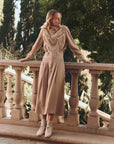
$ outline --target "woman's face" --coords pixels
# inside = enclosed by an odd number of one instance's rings
[[[62,19],[61,13],[56,13],[54,16],[54,17],[51,22],[53,26],[59,26],[61,23],[61,17]]]

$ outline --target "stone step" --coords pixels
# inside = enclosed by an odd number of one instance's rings
[[[58,130],[53,130],[53,135],[49,138],[44,138],[44,136],[40,137],[36,137],[36,135],[35,135],[38,129],[37,127],[22,126],[18,125],[1,124],[0,125],[0,136],[16,137],[16,138],[20,139],[24,139],[28,141],[29,140],[39,141],[48,142],[52,142],[53,144],[58,143],[63,144],[61,143],[70,144],[114,144],[114,137],[108,136],[99,135],[95,134],[91,134],[75,132],[66,131]]]

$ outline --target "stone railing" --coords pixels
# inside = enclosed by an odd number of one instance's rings
[[[69,101],[70,107],[71,109],[68,115],[68,117],[66,122],[67,123],[59,126],[58,123],[57,125],[55,120],[55,127],[59,129],[67,129],[73,131],[87,132],[94,133],[110,135],[114,136],[114,83],[113,85],[113,89],[112,100],[111,104],[112,114],[110,118],[109,126],[107,129],[101,128],[100,129],[99,125],[98,106],[99,105],[98,86],[98,77],[102,72],[103,70],[110,71],[113,78],[114,78],[114,64],[94,64],[74,63],[65,63],[65,68],[68,69],[68,70],[71,75],[71,95]],[[30,61],[22,63],[18,61],[8,60],[0,60],[0,123],[5,123],[27,125],[38,125],[38,116],[35,112],[35,105],[37,94],[37,90],[38,74],[40,65],[40,61]],[[85,126],[80,126],[79,123],[78,105],[79,101],[78,94],[78,76],[83,69],[89,69],[89,71],[92,77],[91,97],[90,102],[90,110],[88,118],[87,125]],[[28,65],[33,73],[33,83],[32,87],[31,106],[31,110],[29,114],[29,118],[28,120],[24,120],[23,115],[22,108],[23,110],[24,100],[23,87],[25,82],[23,78],[23,80],[21,80],[21,73]],[[15,86],[13,98],[14,98],[14,107],[11,101],[12,96],[11,83],[11,75],[6,72],[7,84],[7,88],[6,93],[5,95],[4,82],[4,73],[5,69],[9,66],[13,66],[12,67],[15,71]],[[7,120],[5,112],[6,111],[6,106],[7,106],[7,108],[11,108],[11,118]],[[6,96],[8,98],[7,99],[5,103],[4,102]]]
[[[13,107],[11,99],[12,98],[11,95],[12,97],[11,86],[11,79],[16,76],[16,74],[15,70],[14,70],[10,68],[6,68],[8,69],[5,69],[5,73],[7,80],[7,90],[6,97],[7,95],[7,100],[5,104],[6,109],[7,107],[6,113],[7,111],[6,116],[7,117],[11,117],[10,112]],[[27,83],[31,85],[33,85],[33,79],[29,76],[24,75],[26,74],[21,74],[21,79],[22,95],[21,104],[23,107],[25,103],[24,92],[24,84]],[[110,119],[110,115],[100,110],[97,110],[98,116],[102,118],[102,121],[103,127],[108,127]],[[82,109],[86,109],[89,113],[90,111],[90,107],[88,106],[89,105],[79,100],[78,107]],[[64,123],[65,122],[64,117],[65,116],[60,117],[62,116],[58,117],[58,121],[61,123]],[[64,98],[65,100],[65,101],[69,102],[69,98],[71,97],[65,94]],[[23,118],[26,117],[25,110],[26,109],[22,109]],[[83,93],[84,95],[84,90]]]

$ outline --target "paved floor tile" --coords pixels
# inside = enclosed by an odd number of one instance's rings
[[[0,144],[48,144],[50,143],[38,142],[39,141],[26,140],[13,138],[1,137],[0,138]]]

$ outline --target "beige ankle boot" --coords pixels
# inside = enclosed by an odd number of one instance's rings
[[[52,135],[52,128],[53,130],[52,125],[52,121],[47,121],[47,124],[45,132],[45,137],[48,138]]]
[[[43,135],[45,130],[46,124],[46,120],[44,119],[41,120],[41,125],[39,129],[36,134],[36,136],[38,136],[39,137]]]

